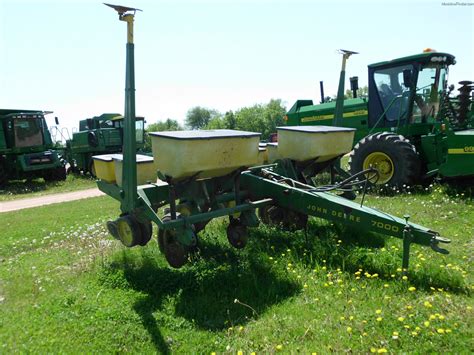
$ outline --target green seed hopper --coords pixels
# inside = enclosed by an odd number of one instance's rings
[[[355,131],[350,128],[328,127],[283,127],[279,129],[279,142],[274,147],[278,159],[270,164],[257,166],[262,149],[259,145],[259,133],[230,130],[163,132],[152,134],[153,163],[157,170],[157,177],[142,185],[137,185],[137,159],[135,149],[135,131],[133,53],[133,20],[136,9],[110,5],[119,12],[119,18],[128,23],[126,99],[124,126],[124,139],[121,186],[109,179],[99,179],[97,183],[100,190],[119,201],[122,213],[118,220],[107,222],[110,233],[128,247],[147,244],[152,236],[152,222],[158,226],[158,243],[171,267],[180,267],[186,263],[189,254],[197,245],[198,233],[214,218],[228,216],[227,238],[231,245],[242,249],[247,243],[249,227],[256,227],[260,223],[277,224],[289,229],[304,229],[309,215],[355,227],[364,232],[374,232],[403,239],[403,269],[408,267],[410,245],[414,243],[429,246],[437,252],[448,253],[438,245],[450,242],[434,231],[408,221],[408,217],[402,219],[348,200],[330,192],[328,186],[316,187],[305,180],[305,171],[315,172],[319,167],[338,158],[350,150]],[[296,142],[312,142],[301,149]]]

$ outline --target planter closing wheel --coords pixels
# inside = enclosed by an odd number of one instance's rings
[[[159,229],[158,234],[158,242],[160,251],[164,254],[167,261],[171,267],[176,268],[180,268],[188,261],[189,248],[178,241],[178,231],[175,229],[163,230],[165,229]],[[162,221],[165,223],[171,221],[171,216],[168,214],[163,217]]]
[[[245,247],[247,243],[248,239],[248,231],[246,226],[242,225],[238,218],[231,218],[230,222],[227,228],[227,237],[229,242],[234,248],[241,249]]]

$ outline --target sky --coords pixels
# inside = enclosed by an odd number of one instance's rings
[[[326,95],[336,94],[341,62],[337,49],[341,48],[360,52],[350,58],[347,65],[346,88],[349,76],[359,76],[359,86],[367,85],[367,64],[419,53],[427,47],[456,55],[457,64],[450,71],[450,84],[463,80],[474,80],[474,0],[464,0],[469,5],[443,5],[451,0],[346,1],[234,0],[207,1],[193,0],[107,0],[113,3],[143,9],[135,17],[136,112],[150,123],[171,118],[183,123],[189,108],[199,105],[224,112],[259,103],[267,103],[271,98],[282,99],[288,110],[297,99],[312,99],[319,102],[319,80],[324,81]],[[107,112],[124,113],[126,23],[119,21],[115,11],[103,5],[101,1],[53,0],[0,0],[0,108],[37,109],[55,111],[48,119],[49,125],[54,125],[54,115],[59,118],[62,127],[77,127],[80,120]]]

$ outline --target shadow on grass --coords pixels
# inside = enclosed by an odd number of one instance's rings
[[[288,249],[296,261],[305,264],[309,269],[324,263],[330,269],[340,269],[353,277],[354,273],[360,269],[371,274],[377,273],[380,279],[393,280],[392,275],[398,275],[398,280],[402,276],[397,270],[402,266],[402,240],[400,240],[396,250],[384,248],[388,238],[384,236],[338,225],[323,223],[313,219],[309,223],[307,233],[301,231],[294,233],[286,233],[276,228],[262,227],[255,230],[254,247],[271,255],[278,255],[285,254]],[[432,287],[447,290],[453,293],[469,294],[470,292],[461,275],[454,275],[439,267],[432,268],[426,267],[416,272],[414,266],[417,262],[412,251],[408,277],[411,285],[420,290],[430,291]],[[427,253],[433,253],[435,259],[438,254],[428,248],[424,248]]]
[[[272,305],[282,301],[298,292],[301,287],[297,282],[291,280],[286,273],[274,269],[258,255],[251,250],[240,252],[225,246],[204,240],[200,244],[200,250],[191,264],[178,270],[172,269],[163,263],[163,257],[159,257],[155,249],[149,248],[142,249],[139,255],[125,251],[115,261],[103,267],[100,279],[105,286],[136,290],[146,295],[134,302],[133,308],[140,317],[144,328],[148,331],[157,351],[169,354],[168,342],[162,336],[159,325],[154,315],[156,311],[167,312],[166,304],[171,298],[174,309],[173,317],[183,317],[195,326],[208,330],[220,330],[247,322],[257,317]]]

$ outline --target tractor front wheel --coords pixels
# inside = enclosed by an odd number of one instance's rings
[[[404,137],[397,134],[385,132],[370,135],[362,139],[354,148],[350,155],[349,160],[350,173],[354,174],[366,169],[373,168],[377,169],[379,175],[378,179],[374,176],[368,176],[370,182],[375,185],[387,185],[393,187],[400,187],[413,185],[419,181],[421,172],[421,166],[419,157],[414,146]]]

